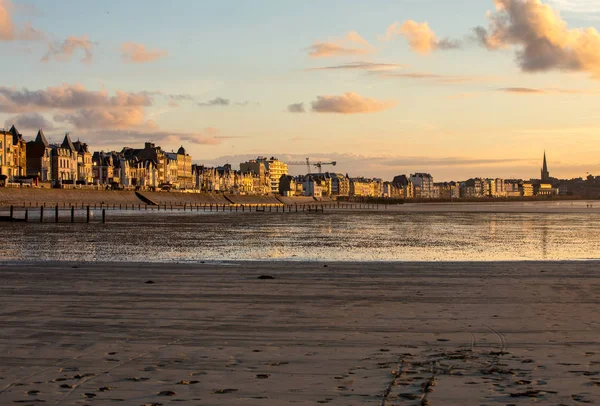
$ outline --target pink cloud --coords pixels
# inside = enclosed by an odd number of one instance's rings
[[[154,50],[146,49],[145,45],[141,44],[137,44],[132,42],[124,42],[121,47],[121,52],[123,61],[129,63],[146,63],[155,61],[159,59],[167,56],[167,51],[161,50]]]
[[[355,31],[349,31],[343,39],[333,39],[326,42],[316,41],[309,49],[309,56],[315,58],[359,55],[371,53],[373,50],[370,44],[359,34]]]
[[[84,63],[92,63],[92,51],[94,44],[90,42],[87,36],[77,37],[71,36],[61,42],[47,44],[49,48],[45,56],[40,60],[43,62],[48,62],[52,60],[61,61],[70,61],[73,55],[78,51],[83,51],[84,56],[80,61]]]
[[[324,96],[318,96],[316,101],[312,101],[312,111],[321,113],[357,114],[381,112],[397,106],[397,101],[385,101],[363,97],[356,93],[348,92],[338,96],[332,96],[328,95]]]

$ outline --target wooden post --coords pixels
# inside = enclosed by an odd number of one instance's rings
[[[242,205],[242,212],[246,211],[245,210],[245,205]]]
[[[12,204],[10,207],[10,218],[12,221],[14,214],[14,207]]]
[[[71,207],[71,223],[74,223],[75,221],[75,208],[73,207]]]
[[[59,221],[59,208],[58,203],[55,207],[55,222],[58,223]]]
[[[40,223],[43,223],[44,213],[44,206],[41,206],[40,209]]]
[[[28,217],[29,219],[28,213],[28,209],[26,209],[25,212],[25,222],[28,222]]]
[[[102,211],[102,223],[105,224],[106,222],[106,212],[104,208]]]
[[[91,215],[90,211],[90,207],[88,204],[87,209],[87,213],[86,222],[89,223],[90,223],[90,219]]]

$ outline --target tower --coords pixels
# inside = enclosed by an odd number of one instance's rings
[[[546,154],[544,150],[543,166],[541,172],[541,179],[543,182],[546,181],[550,181],[550,177],[547,165]]]

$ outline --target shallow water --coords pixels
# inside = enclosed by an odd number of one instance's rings
[[[22,260],[168,262],[241,260],[362,261],[478,261],[600,259],[600,211],[586,209],[585,203],[577,202],[577,206],[548,204],[536,205],[504,205],[502,210],[481,210],[481,205],[472,205],[472,211],[453,205],[424,206],[415,206],[413,211],[407,204],[398,210],[360,211],[327,211],[323,213],[309,213],[151,212],[107,211],[108,224],[98,224],[100,212],[96,212],[93,224],[45,223],[36,222],[35,213],[30,214],[31,223],[3,223],[4,243],[0,255],[1,262]],[[69,214],[65,212],[63,220],[68,221]],[[85,215],[81,211],[79,221]]]

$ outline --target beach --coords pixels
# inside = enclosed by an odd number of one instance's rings
[[[532,404],[573,405],[600,401],[600,276],[597,261],[546,262],[443,262],[435,263],[397,262],[344,263],[336,262],[262,262],[242,261],[185,264],[84,263],[68,262],[30,263],[5,263],[0,266],[0,404],[97,405],[273,405],[296,404],[366,405],[423,404],[439,405]]]

